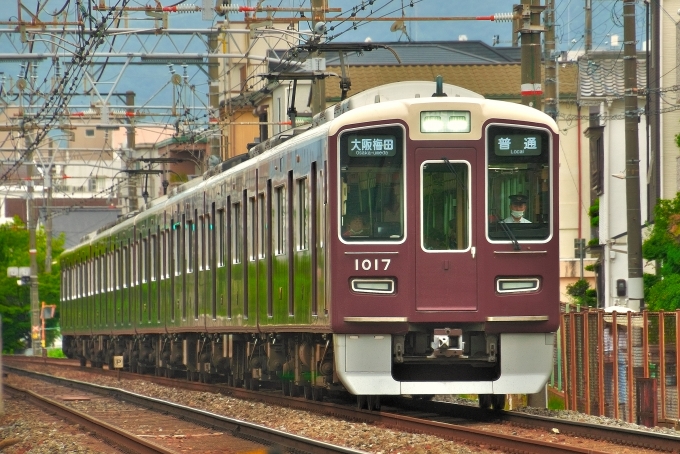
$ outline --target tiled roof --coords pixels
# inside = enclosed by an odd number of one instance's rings
[[[521,64],[449,65],[372,65],[350,66],[347,71],[351,81],[350,96],[372,87],[393,82],[413,80],[428,80],[433,81],[433,90],[435,77],[441,74],[445,83],[456,85],[471,90],[491,99],[520,100]],[[575,97],[576,91],[576,65],[569,64],[559,67],[559,88],[561,97]],[[337,101],[341,95],[338,78],[327,78],[326,83],[326,96],[328,101]],[[332,67],[328,66],[327,71],[340,75],[341,71],[339,66]]]
[[[597,52],[580,57],[578,61],[579,70],[578,74],[580,87],[579,98],[620,98],[624,97],[624,63],[623,54],[619,52]],[[641,88],[646,87],[646,63],[644,53],[638,53],[637,60],[637,85]]]

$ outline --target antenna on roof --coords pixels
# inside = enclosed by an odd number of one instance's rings
[[[447,94],[443,92],[443,79],[441,75],[437,75],[439,76],[436,76],[436,92],[432,94],[432,97],[444,97],[448,96]]]

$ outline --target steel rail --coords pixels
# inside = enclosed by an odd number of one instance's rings
[[[118,375],[122,377],[134,379],[142,377],[146,380],[165,386],[172,386],[194,391],[217,392],[248,400],[257,400],[310,412],[326,414],[349,420],[357,420],[392,428],[397,430],[434,435],[452,441],[481,444],[503,450],[541,454],[576,453],[605,454],[595,450],[501,434],[454,424],[445,423],[393,413],[358,410],[351,406],[292,398],[259,391],[250,391],[240,388],[183,381],[152,376],[107,371],[102,369],[89,369],[105,375]],[[78,389],[89,392],[97,392],[96,388],[116,390],[120,398],[137,405],[149,407],[149,403],[156,400],[118,389],[85,383],[18,369],[14,369],[16,373],[37,376],[44,380],[54,383],[68,382]],[[212,414],[173,404],[171,404],[186,411],[189,421],[215,426],[215,420],[191,419],[192,414]],[[250,424],[239,421],[235,425],[217,426],[222,430],[229,430],[235,433],[244,433]],[[158,411],[170,411],[166,408],[158,407]],[[11,368],[6,361],[4,368]],[[489,420],[488,413],[482,419]],[[275,441],[285,446],[282,440]]]
[[[395,414],[399,409],[435,414],[440,418],[462,418],[480,421],[502,420],[521,427],[542,428],[549,430],[557,429],[563,434],[618,443],[669,452],[680,452],[680,436],[610,426],[606,426],[510,411],[492,412],[476,407],[445,402],[417,400],[409,398],[393,398]],[[148,375],[144,375],[93,368],[82,369],[75,361],[44,358],[20,357],[4,357],[8,360],[19,359],[23,361],[63,367],[68,362],[74,368],[108,376],[117,376],[132,379],[142,379],[164,386],[173,386],[188,390],[204,392],[214,392],[244,399],[256,400],[306,411],[329,414],[342,418],[382,424],[403,429],[403,422],[391,424],[388,417],[390,413],[378,413],[366,411],[357,412],[353,407],[324,402],[308,401],[303,399],[287,397],[262,391],[251,391],[241,388],[230,387],[222,384],[208,384]],[[428,433],[428,428],[412,429]],[[562,447],[563,453],[568,448]]]
[[[165,413],[192,423],[201,425],[232,433],[234,435],[266,444],[271,444],[300,452],[319,454],[365,454],[364,451],[338,446],[251,423],[178,404],[116,388],[88,383],[24,370],[9,366],[5,363],[2,367],[20,375],[35,378],[63,386],[68,386],[86,392],[106,396],[161,413]],[[174,380],[169,386],[178,387],[178,381]],[[145,375],[145,379],[151,378]]]
[[[32,404],[42,409],[47,413],[55,414],[72,422],[76,423],[116,446],[138,454],[175,454],[174,450],[168,450],[163,447],[138,437],[133,434],[93,417],[28,390],[22,389],[6,383],[2,383],[5,390],[20,396],[28,401]]]

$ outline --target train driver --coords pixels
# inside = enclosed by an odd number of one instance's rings
[[[359,214],[355,214],[357,215],[350,216],[349,220],[350,219],[346,229],[343,232],[343,237],[358,236],[365,236],[369,235],[369,229],[365,224],[363,216]]]
[[[510,202],[510,216],[504,219],[504,223],[531,223],[531,221],[527,220],[524,216],[525,211],[527,206],[527,196],[519,194],[509,196]]]

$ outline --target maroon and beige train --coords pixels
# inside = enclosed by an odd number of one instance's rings
[[[328,390],[344,389],[376,408],[379,395],[479,394],[481,406],[502,407],[506,393],[532,393],[541,390],[551,373],[554,335],[559,323],[558,215],[557,172],[558,131],[554,120],[534,108],[492,100],[456,86],[423,82],[402,82],[369,89],[326,110],[305,128],[287,131],[249,150],[247,154],[145,206],[138,214],[88,236],[79,246],[63,254],[62,322],[67,355],[101,366],[119,357],[132,370],[220,379],[254,388],[264,383],[280,384],[287,393],[319,398]]]

